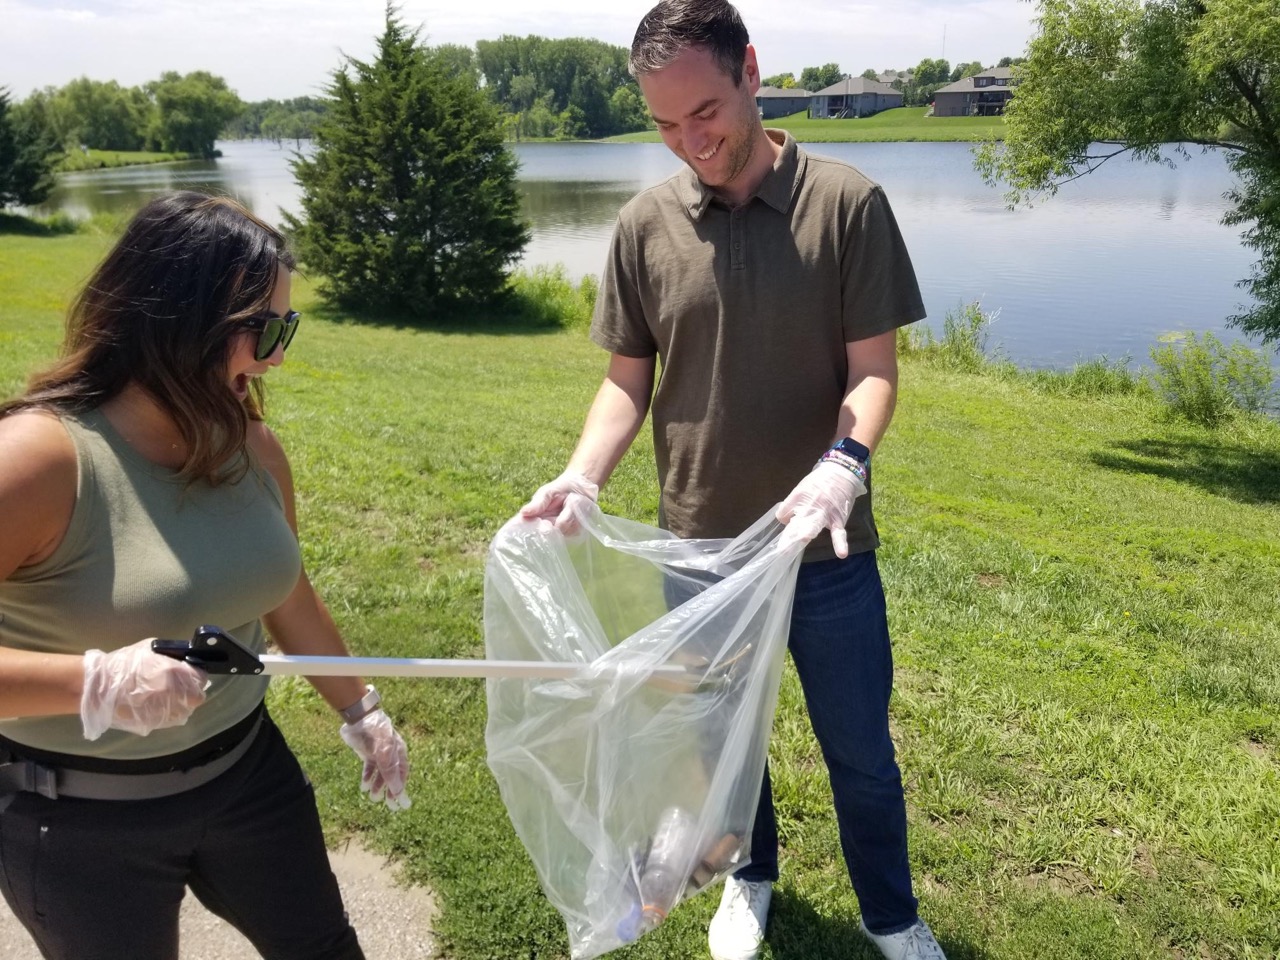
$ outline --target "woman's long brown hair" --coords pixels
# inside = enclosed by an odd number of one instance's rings
[[[282,236],[233,199],[187,191],[160,197],[147,204],[136,215],[70,307],[62,356],[53,366],[33,376],[24,395],[0,406],[0,415],[38,408],[73,414],[88,411],[117,396],[130,382],[142,387],[174,419],[187,445],[187,458],[178,475],[188,483],[200,480],[215,483],[241,477],[248,464],[243,454],[249,419],[261,419],[261,386],[255,381],[250,399],[241,404],[226,384],[230,342],[245,319],[267,312],[280,266],[293,270],[294,262]]]

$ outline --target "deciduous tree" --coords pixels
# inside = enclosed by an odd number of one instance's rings
[[[1269,341],[1280,340],[1280,14],[1273,0],[1039,0],[1039,31],[1030,44],[1026,62],[1016,68],[1017,92],[1006,111],[1006,140],[984,146],[976,163],[989,182],[1006,184],[1011,205],[1054,192],[1061,184],[1088,174],[1112,158],[1127,154],[1152,163],[1190,157],[1190,146],[1223,149],[1239,184],[1230,194],[1224,222],[1243,227],[1244,242],[1259,254],[1251,276],[1240,282],[1254,296],[1255,304],[1230,322]]]
[[[807,67],[803,69],[799,81],[801,87],[812,92],[816,92],[844,80],[846,76],[836,63],[828,63],[820,67]]]
[[[156,109],[149,137],[151,146],[167,152],[184,152],[207,156],[215,155],[214,143],[226,125],[241,113],[243,105],[236,94],[230,90],[223,78],[204,71],[197,71],[184,75],[170,70],[146,87],[155,102]]]

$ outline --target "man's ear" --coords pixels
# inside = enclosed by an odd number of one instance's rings
[[[760,86],[760,76],[756,52],[752,44],[746,45],[743,67],[743,80],[752,94],[757,93]]]

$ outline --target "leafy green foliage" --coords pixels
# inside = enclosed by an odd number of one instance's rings
[[[493,98],[511,118],[508,125],[513,137],[597,138],[645,128],[649,124],[635,83],[627,71],[628,51],[623,47],[585,38],[550,39],[535,35],[523,37],[504,35],[498,39],[477,42],[475,62]]]
[[[839,65],[835,63],[828,63],[819,67],[807,67],[802,70],[799,80],[799,86],[803,89],[816,93],[845,79],[848,75],[841,71]]]
[[[228,124],[242,113],[244,107],[224,79],[201,70],[183,76],[172,71],[141,87],[124,88],[114,81],[100,82],[82,76],[60,88],[47,87],[32,94],[22,105],[42,113],[58,146],[69,153],[84,148],[97,151],[130,152],[146,151],[207,156],[215,155],[214,142]]]
[[[226,124],[240,113],[243,106],[237,95],[229,89],[224,79],[204,71],[197,71],[184,75],[169,70],[146,87],[157,105],[149,137],[150,142],[162,151],[180,151],[206,156],[215,156],[214,143]]]
[[[328,101],[318,97],[306,96],[280,101],[272,99],[245,104],[241,113],[226,125],[223,136],[233,139],[248,139],[295,140],[312,138],[321,119],[328,110]]]
[[[914,69],[910,79],[901,84],[904,97],[904,106],[921,106],[930,103],[936,91],[951,81],[952,71],[950,63],[945,59],[924,58]]]
[[[144,149],[155,106],[145,90],[139,87],[124,88],[114,81],[101,82],[82,77],[68,83],[61,88],[47,88],[34,94],[29,101],[44,101],[60,143],[70,150],[83,146],[92,149],[119,151],[138,151]]]
[[[1273,374],[1270,353],[1253,350],[1242,344],[1233,344],[1229,349],[1211,333],[1206,332],[1200,340],[1192,331],[1152,349],[1151,356],[1156,368],[1154,379],[1160,393],[1172,413],[1204,426],[1217,426],[1241,411],[1255,413],[1265,410],[1273,397]]]
[[[968,63],[957,64],[950,74],[949,79],[950,82],[956,82],[960,80],[983,72],[985,68],[981,61],[972,61]]]
[[[15,204],[37,204],[47,197],[54,184],[54,166],[57,159],[56,139],[40,105],[12,107],[6,88],[0,88],[0,209]]]
[[[388,8],[385,29],[372,62],[348,58],[329,86],[329,109],[316,131],[314,156],[294,159],[294,171],[302,190],[302,217],[285,216],[305,265],[323,275],[324,293],[339,303],[365,310],[380,309],[428,319],[453,306],[491,301],[505,290],[507,269],[518,259],[529,234],[521,219],[515,157],[505,149],[498,110],[470,75],[451,68],[452,59],[421,45]]]
[[[762,79],[762,85],[785,89],[796,88],[798,85],[793,72],[789,72],[781,73]]]
[[[1247,311],[1231,318],[1233,324],[1268,341],[1280,339],[1280,12],[1273,0],[1040,0],[1040,30],[1016,72],[1018,91],[1006,111],[1007,135],[1002,145],[988,144],[980,153],[976,165],[990,183],[1006,183],[1010,204],[1023,203],[1040,194],[1051,194],[1063,183],[1093,171],[1109,159],[1127,153],[1147,162],[1166,162],[1170,151],[1189,157],[1188,144],[1223,148],[1238,181],[1223,222],[1244,227],[1244,242],[1259,254],[1251,276],[1241,281],[1256,301]]]

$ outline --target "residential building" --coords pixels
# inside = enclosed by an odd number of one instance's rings
[[[766,120],[788,116],[809,109],[811,95],[809,91],[801,88],[782,88],[761,86],[756,94],[755,101],[761,118]]]
[[[809,107],[809,115],[813,118],[848,118],[868,116],[886,109],[902,106],[903,94],[884,83],[858,77],[843,80],[812,95]]]
[[[1007,104],[1014,94],[1014,84],[1011,67],[996,67],[940,88],[934,94],[933,116],[941,117],[1002,115]]]

